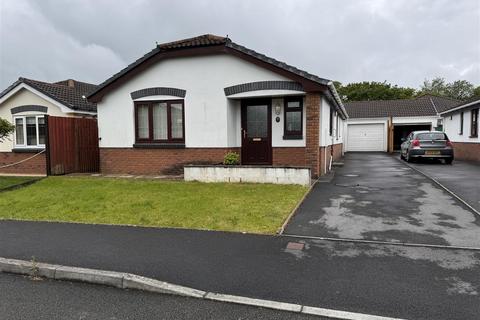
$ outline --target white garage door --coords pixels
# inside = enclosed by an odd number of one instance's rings
[[[386,132],[385,131],[384,124],[380,123],[381,124],[348,124],[347,147],[347,151],[385,151]]]

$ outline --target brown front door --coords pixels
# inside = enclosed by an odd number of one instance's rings
[[[242,164],[260,164],[267,165],[272,164],[271,126],[271,99],[248,99],[242,101]]]

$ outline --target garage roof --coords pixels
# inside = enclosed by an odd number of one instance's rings
[[[428,116],[437,116],[439,113],[449,109],[459,104],[460,101],[448,98],[431,95],[426,94],[413,99],[382,100],[362,101],[348,102],[344,104],[350,119],[351,118],[363,118],[394,117],[405,117]]]

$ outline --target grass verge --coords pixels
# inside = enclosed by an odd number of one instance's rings
[[[11,219],[73,222],[186,228],[263,233],[274,233],[305,193],[308,188],[292,185],[203,183],[195,182],[117,179],[83,177],[49,177],[28,187],[7,192],[0,194],[0,219]]]

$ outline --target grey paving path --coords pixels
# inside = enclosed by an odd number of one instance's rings
[[[32,319],[41,320],[63,319],[67,320],[78,319],[86,320],[139,319],[214,319],[237,320],[242,319],[277,320],[291,320],[326,319],[322,318],[253,307],[175,296],[123,290],[101,286],[78,283],[46,280],[40,281],[33,281],[21,276],[0,274],[0,318],[14,320]]]
[[[393,246],[344,244],[321,241],[302,241],[305,247],[299,251],[285,249],[289,241],[299,241],[290,238],[274,236],[247,235],[232,233],[163,229],[45,223],[14,222],[4,221],[0,223],[0,256],[28,260],[35,255],[37,261],[91,268],[129,272],[208,291],[303,304],[341,310],[412,319],[476,319],[480,311],[479,295],[480,289],[480,252],[457,250],[447,250]]]
[[[480,218],[433,182],[388,154],[380,153],[346,153],[344,166],[336,170],[334,179],[329,183],[318,183],[303,203],[284,231],[289,234],[341,238],[373,240],[473,247],[480,247]]]
[[[480,212],[480,163],[460,161],[454,161],[452,165],[444,165],[440,162],[432,161],[423,161],[418,163],[412,163],[411,165],[439,181],[439,182],[458,195],[470,205]]]

